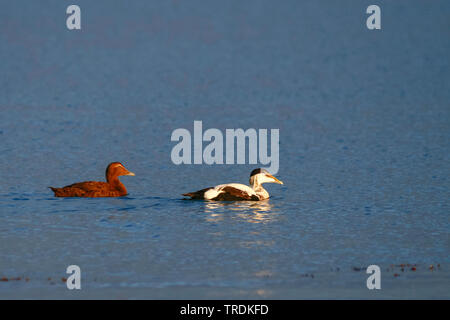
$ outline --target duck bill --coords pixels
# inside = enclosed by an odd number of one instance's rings
[[[130,176],[135,176],[135,173],[128,171],[129,172],[125,175]]]
[[[266,175],[269,177],[273,179],[275,183],[277,183],[283,185],[284,183],[272,175],[268,174],[270,175]]]

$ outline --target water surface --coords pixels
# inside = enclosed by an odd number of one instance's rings
[[[449,298],[449,97],[449,2],[382,1],[382,31],[368,31],[365,25],[367,1],[207,1],[122,2],[81,0],[82,31],[68,31],[65,27],[65,3],[58,1],[1,1],[0,22],[0,277],[19,279],[0,282],[0,298]],[[170,159],[172,131],[178,128],[193,130],[193,120],[203,120],[203,128],[280,128],[280,169],[277,175],[286,184],[266,186],[272,197],[265,202],[220,203],[182,200],[181,194],[225,182],[247,183],[253,165],[174,165]],[[120,161],[137,176],[121,178],[130,193],[127,197],[110,199],[55,199],[47,186],[62,186],[83,180],[102,180],[107,163]],[[70,264],[82,267],[82,291],[68,291],[62,279]],[[367,291],[365,268],[372,263],[382,267],[382,291]]]

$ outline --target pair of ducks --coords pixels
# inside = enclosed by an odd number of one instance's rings
[[[269,194],[262,186],[263,183],[275,183],[282,184],[284,183],[276,178],[264,169],[259,168],[252,171],[250,175],[250,186],[236,183],[223,184],[193,192],[182,194],[193,199],[198,199],[224,201],[248,200],[257,201],[269,198]],[[126,169],[120,162],[114,162],[109,164],[106,170],[106,182],[89,181],[72,184],[61,188],[48,187],[54,191],[55,197],[119,197],[127,195],[127,191],[125,187],[119,180],[118,176],[134,176],[135,174]]]

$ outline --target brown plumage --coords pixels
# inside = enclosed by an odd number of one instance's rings
[[[235,188],[231,186],[227,186],[222,189],[223,193],[220,194],[216,196],[213,200],[224,201],[228,201],[247,200],[258,201],[262,199],[256,195],[251,195],[244,191],[237,188]]]
[[[61,188],[48,187],[54,191],[55,197],[118,197],[127,195],[127,191],[124,185],[120,181],[117,177],[127,175],[134,176],[134,173],[129,171],[119,162],[114,162],[109,164],[106,170],[106,182],[89,181],[72,184]]]
[[[261,199],[256,195],[251,195],[237,188],[231,186],[227,186],[221,189],[223,192],[212,198],[209,200],[222,201],[235,201],[244,200],[257,201]],[[215,189],[212,187],[207,188],[194,192],[186,193],[181,195],[191,197],[191,199],[205,199],[205,192],[211,189]]]

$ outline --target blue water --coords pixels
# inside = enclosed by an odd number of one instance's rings
[[[67,2],[55,1],[0,1],[0,277],[21,279],[0,282],[0,298],[92,297],[97,298],[370,298],[374,297],[449,298],[449,254],[450,54],[449,1],[378,1],[382,14],[382,30],[370,31],[365,27],[367,1],[135,1],[76,1],[82,12],[82,31],[67,31],[65,24]],[[253,165],[174,165],[170,159],[172,130],[184,127],[192,132],[194,120],[202,120],[204,128],[280,129],[280,169],[277,175],[285,185],[266,185],[272,198],[261,203],[183,201],[180,194],[225,182],[247,183]],[[137,176],[120,178],[130,193],[124,198],[100,199],[54,198],[47,186],[61,186],[85,180],[103,180],[106,164],[118,160]],[[372,263],[382,267],[383,289],[375,294],[367,290],[365,268]],[[70,264],[79,265],[82,271],[82,291],[69,291],[61,279]],[[398,264],[417,264],[417,271],[399,271]]]

